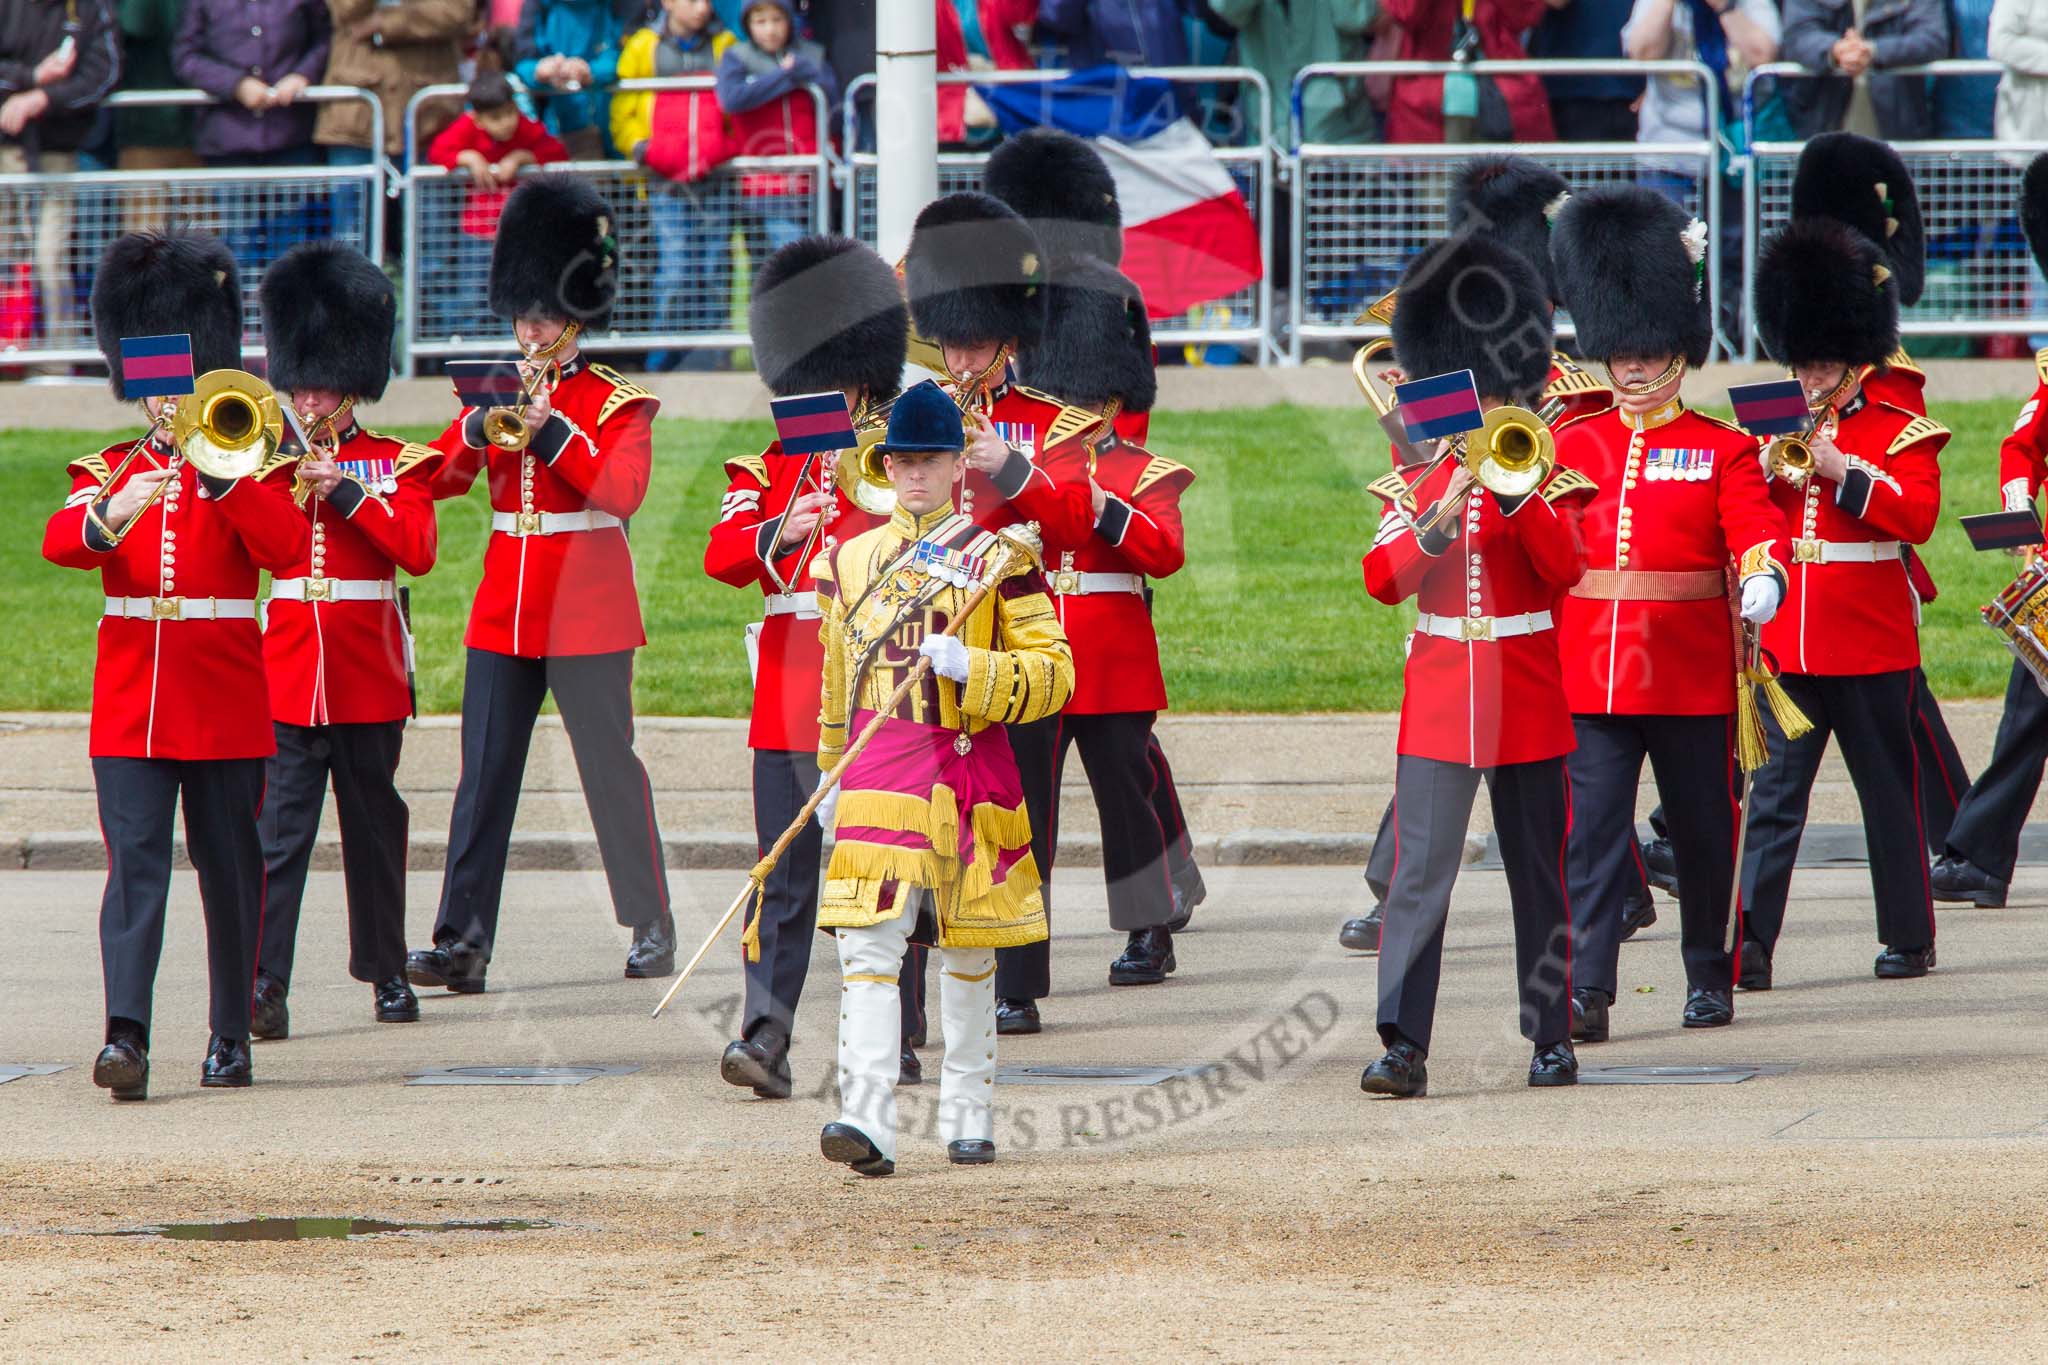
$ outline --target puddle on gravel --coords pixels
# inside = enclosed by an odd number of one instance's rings
[[[352,1239],[392,1233],[521,1232],[548,1229],[556,1225],[548,1221],[511,1219],[450,1221],[433,1223],[394,1222],[373,1219],[304,1217],[300,1218],[265,1218],[225,1222],[157,1225],[84,1234],[95,1236],[141,1237],[188,1241],[248,1242],[336,1239]]]

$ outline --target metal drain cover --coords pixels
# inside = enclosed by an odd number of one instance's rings
[[[637,1064],[617,1065],[481,1066],[440,1067],[408,1073],[407,1085],[432,1086],[560,1086],[577,1085],[597,1077],[633,1074],[641,1069]]]
[[[0,1085],[27,1076],[51,1075],[70,1069],[69,1064],[22,1064],[0,1063]]]
[[[1156,1066],[1022,1066],[1013,1065],[999,1067],[998,1083],[1009,1085],[1083,1086],[1152,1086],[1186,1073],[1184,1068]]]
[[[1580,1074],[1580,1084],[1605,1085],[1716,1085],[1741,1083],[1753,1077],[1784,1074],[1794,1068],[1786,1064],[1721,1064],[1717,1065],[1637,1066],[1611,1066],[1583,1068]]]

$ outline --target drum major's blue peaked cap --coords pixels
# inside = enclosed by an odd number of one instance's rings
[[[926,380],[904,391],[891,408],[886,435],[881,447],[886,452],[960,452],[966,443],[961,410],[935,381]]]

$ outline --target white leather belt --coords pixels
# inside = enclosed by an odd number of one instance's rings
[[[390,580],[353,580],[330,578],[302,578],[274,579],[271,585],[271,600],[303,601],[390,601],[396,598],[396,584]]]
[[[1793,563],[1825,564],[1838,563],[1873,563],[1901,560],[1901,542],[1895,540],[1872,542],[1838,542],[1815,539],[1794,539],[1793,544]]]
[[[621,518],[593,508],[580,511],[561,513],[546,512],[522,513],[495,511],[492,515],[492,530],[518,537],[591,531],[622,526]]]
[[[1509,616],[1455,617],[1418,613],[1416,634],[1461,641],[1488,641],[1536,634],[1553,628],[1552,613],[1545,611]]]
[[[1145,580],[1140,574],[1057,571],[1052,574],[1051,588],[1055,596],[1074,596],[1118,593],[1125,594],[1142,594]]]
[[[765,597],[764,608],[764,618],[788,615],[794,615],[800,619],[815,620],[820,619],[821,615],[814,595],[778,594]]]
[[[256,620],[256,602],[252,599],[231,599],[174,596],[170,597],[105,597],[104,616],[121,618],[163,621],[220,620]]]

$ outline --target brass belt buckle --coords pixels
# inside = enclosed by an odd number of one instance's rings
[[[1803,538],[1794,540],[1794,563],[1818,564],[1823,562],[1823,554],[1824,542],[1818,539],[1807,539]]]
[[[1466,642],[1482,641],[1489,642],[1494,639],[1494,619],[1490,617],[1468,617],[1459,618],[1461,639]]]
[[[1054,584],[1054,592],[1058,595],[1073,595],[1078,592],[1079,582],[1079,576],[1076,572],[1068,570],[1062,570],[1055,573]]]
[[[537,512],[523,511],[516,515],[516,526],[518,534],[524,536],[533,535],[539,533],[541,526],[541,514]]]
[[[324,577],[310,577],[305,581],[304,598],[309,602],[330,600],[331,581]]]
[[[175,621],[182,619],[185,599],[180,595],[170,597],[155,597],[151,599],[151,619],[156,621],[169,620]]]

